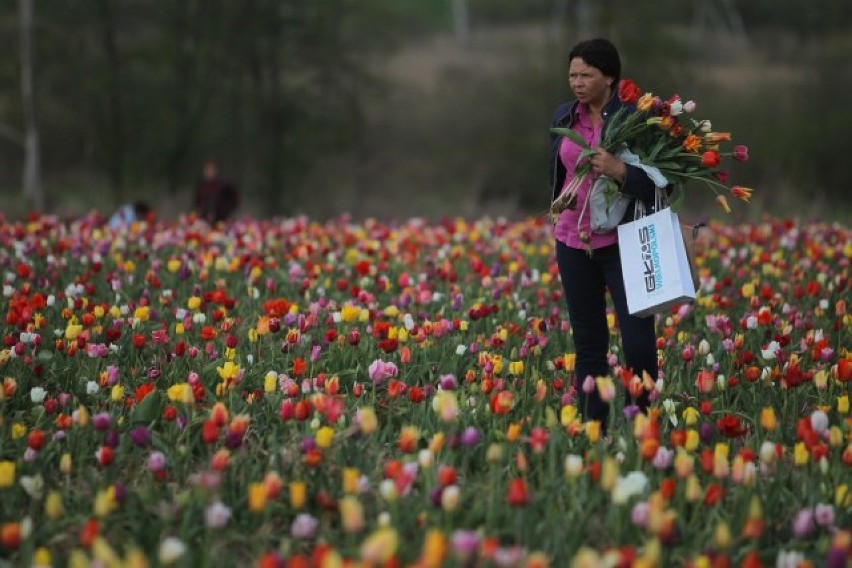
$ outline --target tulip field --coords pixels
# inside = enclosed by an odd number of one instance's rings
[[[322,222],[304,218],[242,219],[212,228],[192,217],[112,229],[95,214],[68,221],[45,215],[0,225],[2,341],[0,355],[0,566],[456,566],[463,567],[626,566],[848,566],[852,559],[852,290],[852,231],[844,225],[769,218],[745,224],[711,222],[696,246],[701,285],[696,302],[657,316],[659,377],[637,376],[622,365],[615,315],[610,316],[610,377],[574,377],[575,357],[549,224],[542,219],[353,220],[345,216]],[[575,390],[596,388],[613,398],[608,432],[582,418]],[[652,407],[646,415],[630,404],[627,392],[651,391]]]

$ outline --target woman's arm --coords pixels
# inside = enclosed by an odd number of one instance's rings
[[[652,202],[655,198],[655,186],[653,182],[641,168],[627,164],[617,157],[602,148],[596,148],[596,153],[590,157],[590,162],[593,172],[609,177],[619,183],[619,190],[623,193],[646,202]]]

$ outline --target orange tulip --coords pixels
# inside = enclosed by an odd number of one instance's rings
[[[731,193],[733,196],[748,203],[752,195],[753,189],[745,187],[739,186],[733,186],[731,189]]]

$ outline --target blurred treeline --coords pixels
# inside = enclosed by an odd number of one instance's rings
[[[577,40],[598,35],[612,38],[622,53],[624,76],[665,97],[675,92],[698,103],[697,115],[750,147],[751,162],[732,171],[736,183],[757,187],[750,212],[840,217],[850,213],[844,197],[852,182],[849,164],[852,109],[846,98],[852,90],[852,2],[832,0],[442,0],[50,0],[0,3],[0,186],[7,217],[25,214],[36,202],[21,198],[27,100],[22,94],[21,9],[32,5],[32,108],[38,135],[41,197],[45,210],[73,214],[144,198],[166,217],[186,208],[202,162],[212,157],[242,190],[242,213],[261,215],[306,213],[319,218],[340,214],[391,216],[544,212],[549,198],[546,164],[547,126],[554,106],[568,96],[566,53]],[[690,205],[699,214],[713,201],[696,199]]]

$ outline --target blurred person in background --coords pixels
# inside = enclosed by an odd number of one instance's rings
[[[196,185],[193,203],[193,209],[199,217],[212,224],[228,220],[235,212],[239,204],[239,196],[236,188],[233,183],[222,178],[216,161],[209,160],[203,165],[202,177]]]
[[[142,221],[152,224],[155,217],[153,211],[148,203],[144,201],[135,201],[137,202],[122,205],[112,214],[108,221],[109,227],[113,229],[126,228],[138,221]]]

